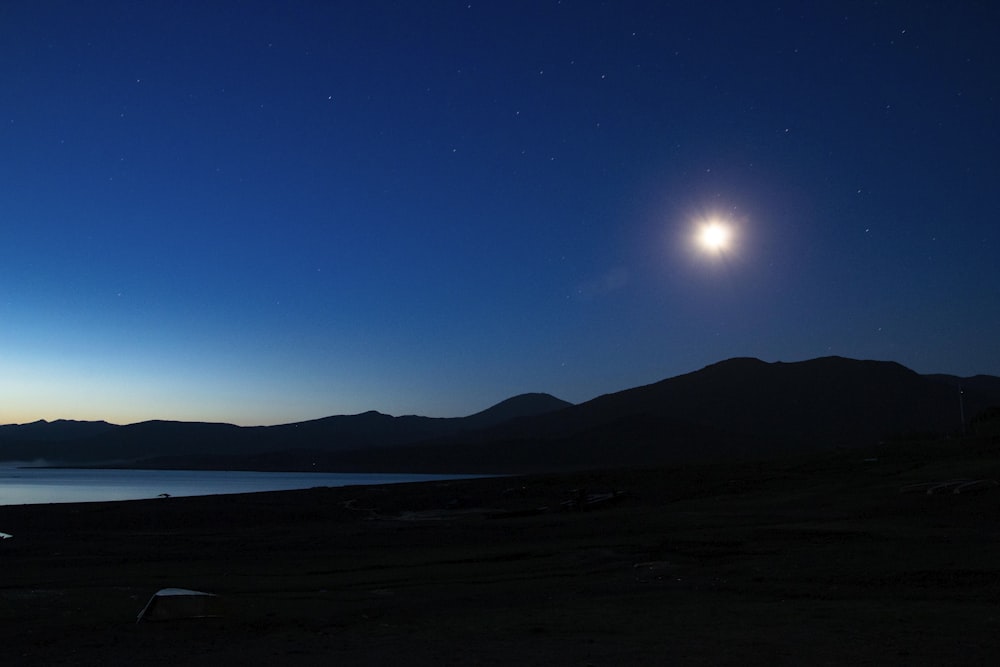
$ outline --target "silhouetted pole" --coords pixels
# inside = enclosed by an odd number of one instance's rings
[[[962,428],[962,435],[966,435],[966,428],[964,412],[964,391],[961,385],[959,385],[959,397],[960,417]]]

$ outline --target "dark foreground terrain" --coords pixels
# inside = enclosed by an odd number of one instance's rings
[[[697,466],[380,487],[359,487],[218,497],[72,505],[0,507],[0,530],[14,537],[0,542],[0,654],[3,665],[109,664],[193,665],[323,665],[922,664],[996,664],[1000,654],[1000,487],[965,493],[929,493],[909,485],[957,479],[1000,479],[1000,445],[984,441],[946,441],[763,464]],[[223,611],[221,617],[136,623],[136,615],[154,592],[169,586],[218,593]],[[571,507],[590,498],[608,500],[583,509]]]

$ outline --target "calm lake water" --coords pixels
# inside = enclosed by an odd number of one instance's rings
[[[452,475],[312,473],[146,470],[109,470],[0,468],[0,505],[110,501],[154,498],[165,493],[171,496],[195,496],[360,485],[430,481],[469,478],[476,475]]]

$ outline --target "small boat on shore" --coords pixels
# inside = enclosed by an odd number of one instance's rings
[[[592,493],[588,493],[584,490],[579,490],[575,492],[575,497],[561,503],[562,509],[575,510],[587,510],[611,504],[619,501],[628,495],[626,492],[614,490],[609,492]]]

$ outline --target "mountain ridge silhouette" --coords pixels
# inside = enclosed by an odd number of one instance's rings
[[[750,357],[736,357],[654,383],[611,393],[574,405],[546,394],[521,394],[465,418],[433,418],[410,415],[395,417],[374,411],[273,426],[241,427],[225,424],[155,421],[110,428],[72,440],[19,439],[9,427],[0,427],[0,460],[43,460],[66,463],[183,468],[432,472],[525,472],[707,460],[763,458],[785,453],[870,445],[889,439],[938,436],[963,432],[979,412],[1000,403],[1000,377],[921,375],[895,362],[826,357],[796,362],[766,362]]]

